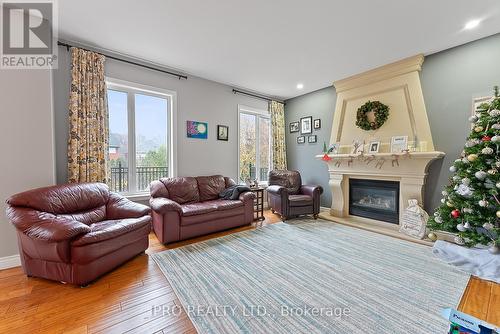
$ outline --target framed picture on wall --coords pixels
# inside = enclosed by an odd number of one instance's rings
[[[289,125],[289,129],[290,133],[294,133],[299,132],[299,123],[298,121],[296,122],[291,122]]]
[[[226,141],[228,141],[228,126],[222,125],[217,125],[217,140]]]
[[[304,117],[300,119],[300,132],[302,135],[307,134],[312,134],[313,129],[312,126],[312,116],[307,116],[309,117]]]
[[[317,141],[317,136],[315,135],[309,135],[308,138],[308,143],[316,143]]]
[[[208,123],[204,122],[194,121],[187,121],[186,123],[187,137],[190,138],[203,139],[207,139],[208,137]]]
[[[314,119],[313,125],[314,129],[320,129],[321,127],[321,119]]]
[[[297,143],[300,144],[304,144],[305,142],[305,136],[298,136],[297,139]]]

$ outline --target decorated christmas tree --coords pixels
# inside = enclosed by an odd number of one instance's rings
[[[466,142],[460,158],[455,160],[449,171],[453,173],[448,186],[442,191],[443,197],[441,203],[429,221],[428,225],[431,230],[448,231],[456,234],[455,242],[469,247],[477,245],[489,245],[492,252],[497,252],[500,244],[500,204],[499,200],[500,180],[500,158],[499,154],[500,136],[500,99],[498,87],[495,87],[493,99],[480,105],[473,116],[469,119],[472,124],[472,130]],[[437,235],[430,233],[428,238],[435,239]]]

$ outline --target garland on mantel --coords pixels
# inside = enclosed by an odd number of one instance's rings
[[[347,166],[352,167],[353,162],[355,158],[362,161],[366,163],[366,165],[370,165],[372,162],[376,161],[374,167],[380,169],[381,169],[387,160],[383,157],[378,158],[373,154],[366,155],[363,153],[359,153],[361,154],[349,156],[349,160],[347,160]],[[411,159],[411,153],[407,150],[400,154],[391,154],[391,161],[392,167],[399,167],[399,158],[406,159]],[[327,155],[329,154],[325,154],[322,159],[322,160],[327,162],[335,159]],[[340,167],[342,164],[342,160],[336,160],[335,163],[335,167]],[[328,157],[328,159],[325,158]]]

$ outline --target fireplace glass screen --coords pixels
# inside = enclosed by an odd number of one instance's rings
[[[390,223],[399,224],[399,182],[389,181],[370,180],[358,179],[349,179],[349,214],[351,215],[369,218]]]

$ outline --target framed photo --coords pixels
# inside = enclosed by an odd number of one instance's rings
[[[217,140],[226,141],[228,141],[228,133],[229,127],[224,125],[217,125]]]
[[[315,135],[309,135],[308,138],[308,143],[316,143],[317,141],[317,136]]]
[[[371,141],[370,143],[369,141],[368,152],[369,153],[374,154],[379,152],[380,142],[381,141]]]
[[[308,134],[312,134],[313,129],[312,126],[312,116],[308,116],[310,117],[304,117],[300,119],[300,131],[301,135]]]
[[[351,154],[360,154],[364,152],[364,142],[363,142],[359,140],[354,140],[352,144],[352,147]]]
[[[320,129],[321,127],[321,119],[314,119],[313,124],[314,129]]]
[[[297,139],[297,143],[300,144],[304,144],[305,142],[305,136],[298,136]]]
[[[192,121],[187,121],[186,123],[187,137],[190,138],[203,139],[207,139],[208,137],[208,123],[204,122]]]
[[[393,136],[391,140],[391,153],[400,153],[408,149],[408,136]]]
[[[300,132],[299,131],[299,123],[298,121],[296,122],[291,122],[289,125],[289,129],[290,133]]]
[[[335,142],[337,143],[332,144],[329,149],[328,152],[328,154],[339,154],[340,150],[340,142]]]

